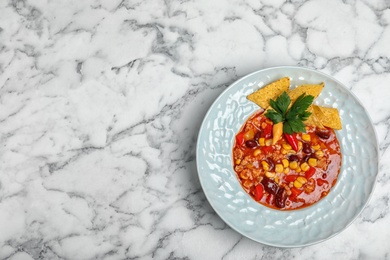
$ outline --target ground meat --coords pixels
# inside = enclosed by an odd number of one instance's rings
[[[252,123],[257,129],[261,129],[261,120],[253,120]]]
[[[234,160],[241,159],[243,158],[244,152],[240,149],[239,148],[235,148],[233,152],[233,154]]]
[[[283,155],[280,151],[276,151],[273,153],[272,154],[270,158],[273,160],[271,161],[277,162],[281,162],[283,158],[284,160],[285,156],[286,155]]]
[[[253,164],[253,162],[257,161],[257,158],[252,155],[247,155],[249,156],[244,156],[246,157],[242,160],[241,165]]]
[[[245,168],[241,165],[237,165],[236,167],[235,165],[235,171],[238,173],[242,172],[244,169]]]

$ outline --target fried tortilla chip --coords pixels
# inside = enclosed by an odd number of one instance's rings
[[[309,84],[301,85],[289,91],[290,81],[290,77],[285,77],[275,81],[271,83],[251,94],[247,96],[248,100],[249,100],[255,103],[265,110],[272,109],[270,106],[270,99],[274,100],[278,97],[285,91],[289,96],[291,100],[290,108],[299,96],[303,94],[308,95],[312,95],[315,99],[319,96],[321,92],[324,87],[324,83],[316,84]],[[324,107],[318,106],[313,104],[306,110],[311,113],[308,119],[304,123],[307,125],[315,126],[321,128],[328,127],[333,129],[338,130],[342,129],[341,121],[338,110],[336,108]]]
[[[279,79],[271,83],[251,94],[247,96],[248,100],[249,100],[255,103],[261,107],[265,109],[265,108],[269,107],[269,103],[270,99],[274,99],[274,100],[284,92],[284,91],[287,92],[289,88],[290,84],[290,79],[289,77],[285,77],[280,79]]]
[[[308,109],[308,111],[312,113],[309,117],[305,122],[305,124],[315,126],[322,128],[327,127],[337,130],[343,129],[342,128],[342,126],[340,117],[337,109],[335,108],[316,106],[318,105],[311,105]]]
[[[324,128],[324,126],[321,122],[317,115],[316,116],[316,112],[313,107],[315,105],[312,105],[306,110],[311,113],[311,114],[308,119],[304,122],[307,125],[316,126],[322,128]],[[321,110],[320,112],[322,113]]]
[[[338,110],[336,108],[326,107],[322,107],[313,105],[314,108],[321,111],[321,118],[319,118],[319,119],[324,126],[337,130],[341,130],[342,129],[342,125]]]
[[[288,94],[290,97],[292,103],[301,95],[303,94],[310,95],[314,96],[314,100],[315,99],[319,96],[321,92],[324,87],[324,83],[319,83],[321,84],[311,84],[301,85],[289,91]]]

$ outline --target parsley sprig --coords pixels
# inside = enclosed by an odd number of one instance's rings
[[[312,104],[315,96],[302,94],[298,97],[289,109],[290,104],[291,100],[287,93],[283,92],[276,100],[270,100],[270,106],[273,108],[266,111],[265,116],[272,120],[274,124],[281,122],[283,122],[283,132],[289,134],[297,133],[302,132],[306,132],[305,125],[303,121],[307,120],[311,113],[307,111],[308,107]]]

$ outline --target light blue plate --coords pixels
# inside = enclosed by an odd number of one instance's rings
[[[196,154],[197,158],[197,167],[201,185],[208,200],[219,216],[232,228],[243,235],[258,242],[268,245],[279,247],[300,247],[320,242],[337,234],[351,224],[364,208],[373,191],[378,170],[378,148],[376,134],[368,114],[355,95],[335,79],[323,73],[305,68],[288,66],[264,69],[245,76],[228,87],[215,101],[204,118],[198,137]],[[338,108],[343,126],[342,130],[336,131],[341,147],[343,159],[338,181],[327,196],[315,204],[307,208],[291,211],[279,211],[268,208],[254,201],[242,188],[232,167],[232,146],[235,135],[249,116],[258,110],[258,106],[247,100],[246,96],[263,86],[275,80],[286,76],[290,77],[292,86],[325,82],[325,88],[315,102],[319,105]]]

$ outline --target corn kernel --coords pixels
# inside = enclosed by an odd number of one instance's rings
[[[300,167],[302,171],[306,171],[309,170],[310,167],[309,166],[305,161],[304,163],[302,163]]]
[[[265,138],[259,138],[259,145],[261,146],[265,146]]]
[[[284,168],[287,168],[289,165],[289,161],[287,159],[283,159],[282,162]]]
[[[261,152],[261,150],[260,149],[256,149],[253,153],[254,156],[258,156]]]
[[[238,165],[241,163],[241,159],[237,159],[235,162],[237,166]]]
[[[302,148],[303,147],[303,143],[300,141],[298,141],[298,150],[299,152]]]
[[[267,171],[271,168],[270,167],[269,165],[266,161],[262,161],[261,163],[264,170]]]
[[[289,163],[289,167],[294,170],[298,167],[298,165],[296,161],[293,161]]]
[[[315,152],[316,157],[319,159],[321,159],[324,155],[323,151],[319,150]]]
[[[315,158],[309,158],[308,163],[309,165],[313,167],[317,166],[317,159]]]
[[[274,180],[278,185],[279,183],[279,179],[277,175],[274,179]]]
[[[313,144],[312,148],[317,151],[318,150],[320,149],[320,145],[318,144],[314,145]]]
[[[305,177],[300,176],[296,179],[301,183],[304,184],[308,181],[307,180]]]
[[[287,154],[287,150],[283,149],[281,149],[281,152],[283,155]]]
[[[284,173],[287,174],[288,174],[290,170],[287,166],[284,170]]]
[[[294,170],[298,173],[302,171],[301,170],[299,166]]]
[[[308,180],[304,177],[300,176],[298,177],[297,177],[296,181],[300,182],[301,184],[305,184],[307,181]]]
[[[275,172],[280,173],[284,172],[283,171],[283,165],[281,164],[276,164],[275,167]]]
[[[303,140],[308,142],[311,141],[311,138],[309,134],[302,134],[302,138]]]
[[[265,141],[265,145],[268,146],[272,145],[272,139],[268,139]]]
[[[282,147],[286,150],[291,150],[292,149],[291,145],[284,143],[283,142]]]
[[[308,181],[307,180],[305,177],[300,176],[294,181],[293,186],[297,188],[301,188],[303,185],[304,184]]]
[[[296,180],[293,182],[293,186],[297,188],[301,188],[303,186],[302,182],[301,184],[298,180]]]
[[[247,131],[244,135],[244,139],[246,140],[250,140],[254,138],[254,131],[251,129]]]
[[[268,170],[265,174],[266,177],[270,178],[274,178],[276,174],[272,172],[268,172]]]

